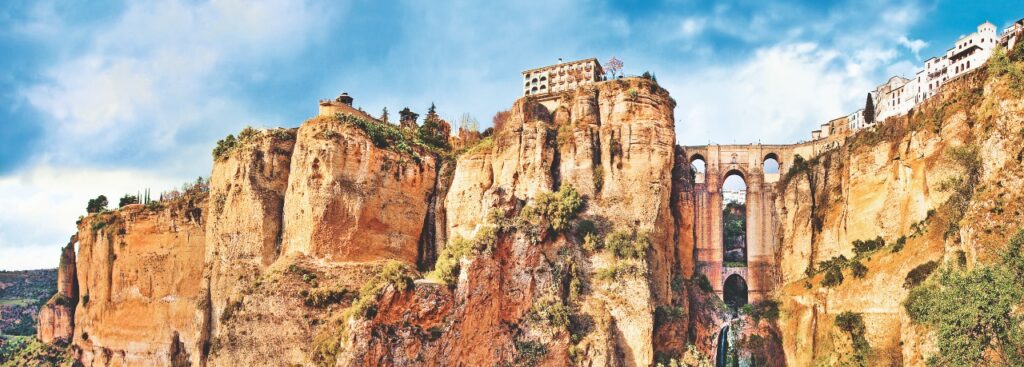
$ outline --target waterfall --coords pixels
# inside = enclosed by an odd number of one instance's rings
[[[728,351],[728,344],[729,324],[726,324],[720,331],[718,338],[717,345],[716,355],[715,359],[716,367],[726,367],[726,355]]]

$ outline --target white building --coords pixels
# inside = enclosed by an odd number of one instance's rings
[[[904,93],[904,86],[908,84],[909,80],[899,76],[893,76],[885,83],[878,86],[873,94],[874,106],[875,112],[874,123],[879,123],[892,116],[900,115],[906,113],[906,110],[899,110],[904,106],[902,102]]]
[[[741,204],[745,204],[746,189],[742,189],[734,190],[723,189],[722,193],[723,195],[723,208],[730,202]]]
[[[562,62],[560,58],[558,64],[527,70],[522,72],[524,80],[524,96],[537,95],[545,95],[570,90],[602,80],[604,72],[602,67],[596,58],[587,59],[568,62]]]
[[[849,131],[855,131],[865,128],[865,121],[863,113],[863,109],[860,109],[847,116],[848,126]]]

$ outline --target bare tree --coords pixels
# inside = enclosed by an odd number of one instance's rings
[[[474,117],[467,113],[463,113],[458,120],[458,129],[462,130],[471,131],[478,131],[479,125],[478,120]]]
[[[611,74],[612,78],[615,78],[616,74],[621,72],[623,65],[622,61],[613,56],[613,57],[606,62],[604,66],[605,71]]]

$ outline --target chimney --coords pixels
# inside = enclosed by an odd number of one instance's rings
[[[349,96],[347,92],[342,92],[336,99],[337,102],[343,103],[347,105],[352,106],[353,102],[353,97]]]

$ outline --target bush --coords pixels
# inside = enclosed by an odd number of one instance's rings
[[[548,296],[538,299],[532,306],[526,316],[527,320],[538,323],[546,324],[558,328],[564,328],[569,326],[569,309],[561,300],[553,296]]]
[[[850,264],[852,275],[856,278],[864,278],[868,272],[868,268],[859,260],[853,260]]]
[[[685,308],[678,306],[657,306],[655,310],[654,321],[655,329],[663,325],[671,323],[681,319],[685,316]]]
[[[393,287],[396,292],[405,292],[413,287],[413,280],[408,274],[410,271],[408,267],[400,262],[393,260],[389,260],[383,267],[380,273],[361,288],[356,298],[344,316],[351,316],[360,317],[366,319],[371,319],[376,316],[377,308],[377,297],[382,290],[389,286]]]
[[[228,136],[220,140],[216,143],[215,147],[212,152],[213,160],[220,160],[226,157],[229,152],[236,148],[239,144],[238,140],[231,133]]]
[[[565,185],[559,191],[551,193],[542,193],[537,196],[533,204],[524,209],[522,214],[529,222],[536,222],[530,219],[539,217],[547,220],[551,229],[555,231],[561,231],[569,228],[571,222],[583,207],[583,199],[573,187]]]
[[[841,285],[844,280],[841,268],[830,268],[825,271],[824,277],[822,281],[822,286],[831,288],[836,286]]]
[[[901,251],[904,247],[906,243],[907,239],[907,237],[906,236],[902,236],[897,239],[891,250],[893,253]]]
[[[101,212],[107,210],[108,202],[108,198],[104,195],[100,195],[94,199],[90,199],[87,204],[87,213],[96,213]]]
[[[118,205],[119,207],[123,207],[128,205],[137,204],[139,203],[139,200],[137,196],[127,194],[125,195],[119,199],[119,203]]]
[[[439,254],[433,271],[427,276],[451,286],[457,282],[460,269],[460,262],[461,258],[471,256],[478,253],[491,251],[492,248],[497,239],[496,229],[493,227],[484,227],[477,235],[474,240],[467,240],[460,237],[456,237],[449,241]]]
[[[1000,356],[1004,365],[1024,366],[1024,340],[1020,336],[1024,329],[1024,322],[1017,312],[1024,294],[1024,290],[1019,286],[1019,279],[1024,273],[1024,262],[1021,257],[1022,232],[1018,232],[1002,256],[1002,261],[992,265],[980,266],[970,270],[954,270],[943,272],[937,281],[928,281],[921,285],[913,288],[903,304],[912,321],[927,326],[936,331],[939,353],[928,359],[928,365],[947,365],[956,366],[985,365],[991,356]]]
[[[706,293],[709,293],[713,291],[713,288],[708,278],[702,273],[696,273],[692,279],[693,282],[696,283],[699,289]]]
[[[354,295],[354,292],[344,288],[334,289],[317,288],[308,291],[304,290],[300,292],[300,296],[304,297],[305,306],[321,308],[333,304],[339,303],[349,296]]]
[[[616,281],[626,275],[636,275],[638,272],[638,268],[633,264],[617,263],[609,267],[598,269],[595,273],[595,278],[604,281]]]
[[[757,303],[744,305],[740,310],[742,314],[750,315],[756,325],[761,319],[765,319],[771,321],[777,320],[779,316],[779,310],[780,302],[771,299],[767,299]]]
[[[616,258],[626,258],[639,259],[644,257],[647,251],[652,245],[650,238],[647,232],[641,231],[620,230],[614,232],[606,237],[604,241],[604,247],[613,253]]]
[[[930,261],[913,268],[907,275],[903,287],[907,289],[910,289],[922,283],[939,265],[936,261]]]
[[[880,236],[872,240],[855,240],[852,245],[853,245],[855,254],[859,256],[865,254],[873,252],[885,246],[885,242]]]
[[[848,334],[853,335],[863,335],[865,328],[862,315],[851,311],[845,311],[836,316],[834,323],[836,327]]]

